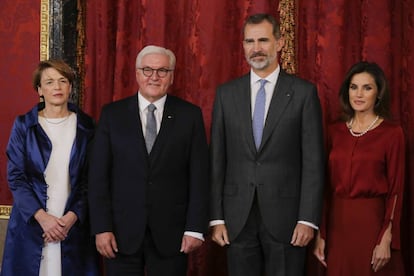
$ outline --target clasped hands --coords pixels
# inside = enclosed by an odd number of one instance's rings
[[[59,218],[50,214],[41,209],[35,213],[34,217],[40,225],[43,231],[43,238],[45,243],[54,242],[59,242],[64,240],[67,236],[71,228],[77,220],[77,216],[74,212],[70,211],[63,216]]]

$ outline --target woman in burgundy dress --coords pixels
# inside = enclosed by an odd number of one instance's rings
[[[339,96],[343,114],[343,120],[331,125],[328,130],[329,178],[322,225],[316,239],[314,253],[318,259],[326,268],[326,274],[335,276],[346,275],[383,275],[396,276],[403,275],[403,267],[400,252],[400,222],[404,181],[405,153],[405,142],[402,128],[389,120],[389,107],[390,97],[387,83],[383,71],[376,63],[360,62],[351,67],[341,87]]]

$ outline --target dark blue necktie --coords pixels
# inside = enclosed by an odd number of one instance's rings
[[[156,138],[157,134],[157,130],[156,121],[154,113],[156,107],[154,104],[150,104],[147,108],[148,112],[147,111],[146,131],[145,140],[146,144],[147,152],[150,153]]]
[[[267,81],[268,80],[262,79],[260,81],[260,87],[256,96],[255,106],[254,109],[252,125],[253,127],[253,132],[256,148],[257,149],[259,149],[261,143],[263,131],[264,124],[265,110],[266,95],[265,90],[265,85]]]

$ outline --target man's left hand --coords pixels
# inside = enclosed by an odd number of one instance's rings
[[[293,234],[291,242],[292,245],[302,247],[307,246],[309,242],[313,239],[314,235],[314,229],[311,227],[304,224],[298,223],[295,228]]]
[[[203,242],[202,240],[195,238],[190,236],[184,235],[182,241],[180,252],[187,254],[195,250],[201,246]]]

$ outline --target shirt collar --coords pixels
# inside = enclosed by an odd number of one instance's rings
[[[275,84],[278,78],[280,71],[280,64],[273,72],[264,78],[262,79],[265,79],[269,82]],[[251,71],[250,78],[251,84],[253,84],[257,82],[263,78],[259,77],[251,68]]]
[[[151,102],[150,103],[147,99],[142,96],[140,92],[138,92],[138,99],[139,107],[140,111],[144,111]],[[152,104],[154,104],[156,106],[157,110],[163,110],[166,101],[167,95],[167,94],[165,95],[156,101],[152,102]]]

